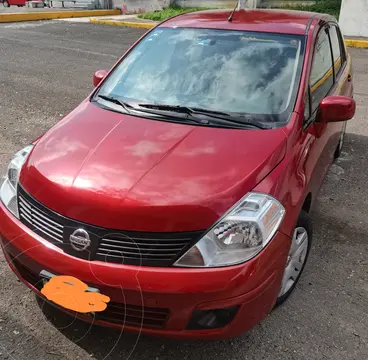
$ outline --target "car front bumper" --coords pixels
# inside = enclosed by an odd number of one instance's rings
[[[30,230],[17,219],[1,203],[0,208],[0,229],[2,249],[11,268],[23,282],[39,295],[43,284],[39,274],[44,270],[57,275],[69,275],[79,279],[110,297],[111,301],[107,309],[99,315],[98,320],[91,315],[77,314],[80,319],[102,325],[155,335],[191,339],[219,339],[238,335],[246,331],[258,323],[269,313],[276,301],[290,245],[290,238],[279,232],[263,251],[253,259],[243,264],[229,267],[206,269],[142,267],[83,260],[68,255]],[[187,327],[194,312],[213,309],[221,309],[237,307],[237,311],[231,322],[221,328],[192,330]]]

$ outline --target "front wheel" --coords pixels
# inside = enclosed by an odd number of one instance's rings
[[[344,144],[346,129],[346,122],[344,122],[340,135],[339,142],[337,147],[335,151],[334,158],[337,159],[341,156],[342,150]]]
[[[4,7],[9,7],[9,3],[6,1],[4,1],[3,4]]]
[[[275,305],[279,305],[285,301],[290,295],[294,289],[303,271],[308,258],[311,246],[312,234],[312,222],[308,214],[302,210],[295,229],[293,235],[290,250],[285,268],[280,291]]]

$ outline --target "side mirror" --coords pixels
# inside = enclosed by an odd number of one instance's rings
[[[108,71],[106,70],[98,70],[100,71],[96,71],[93,78],[93,85],[96,87],[104,78],[107,75]]]
[[[343,121],[350,120],[355,114],[356,105],[355,100],[349,97],[341,96],[328,96],[322,100],[320,104],[318,109],[316,121],[320,123],[338,122]]]

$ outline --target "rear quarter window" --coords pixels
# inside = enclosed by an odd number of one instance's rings
[[[338,75],[342,67],[344,59],[342,52],[341,44],[339,34],[338,36],[338,31],[337,27],[333,25],[333,26],[330,27],[329,32],[331,41],[333,56],[335,72],[336,75]]]

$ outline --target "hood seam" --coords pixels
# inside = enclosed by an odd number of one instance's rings
[[[131,188],[127,191],[125,195],[122,199],[121,204],[126,200],[132,191],[142,180],[146,175],[150,172],[162,161],[169,155],[191,134],[197,128],[193,127],[185,136],[176,143],[162,155],[162,157],[155,162],[148,170],[144,172]]]
[[[119,125],[121,121],[118,121],[116,125],[109,131],[108,132],[99,142],[93,149],[91,149],[83,161],[74,178],[72,182],[71,187],[73,187],[76,180],[80,174],[84,166],[90,159],[97,150],[99,147],[105,140]]]

